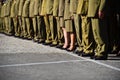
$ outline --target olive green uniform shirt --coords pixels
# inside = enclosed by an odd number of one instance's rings
[[[89,6],[88,9],[89,7],[88,12],[88,17],[95,17],[96,15],[99,11],[103,11],[105,5],[105,1],[107,0],[90,0],[89,2]]]
[[[46,7],[47,3],[46,5],[47,0],[43,0],[42,3],[41,14],[39,14],[43,16],[46,15],[46,9],[47,11]]]
[[[34,15],[40,15],[42,6],[42,0],[34,0]]]
[[[25,0],[20,0],[19,5],[19,7],[18,16],[22,16],[23,8],[23,7]]]
[[[63,17],[64,16],[64,12],[65,0],[59,0],[59,6],[58,15],[59,17]]]
[[[34,2],[36,0],[30,0],[29,13],[29,17],[34,17],[34,5],[35,7]]]
[[[65,0],[65,5],[64,16],[64,20],[66,20],[70,19],[70,0]]]
[[[78,1],[77,14],[83,15],[87,15],[88,9],[88,0],[78,0]]]
[[[26,0],[23,7],[23,11],[22,16],[25,17],[29,17],[29,8],[30,0]]]
[[[11,8],[10,17],[16,17],[17,13],[16,15],[16,8],[15,10],[16,6],[16,1],[15,0],[13,1],[12,2]]]
[[[53,14],[53,1],[55,0],[47,0],[46,5],[47,3],[46,7],[47,11],[47,14]]]
[[[59,0],[54,0],[53,7],[53,16],[58,16],[59,3]]]

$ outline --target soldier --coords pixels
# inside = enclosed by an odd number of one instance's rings
[[[31,39],[32,39],[31,32],[32,31],[31,28],[29,16],[29,10],[30,0],[25,0],[24,6],[23,6],[22,19],[22,25],[24,33],[24,38]]]
[[[5,6],[5,20],[6,32],[7,35],[12,35],[13,33],[13,29],[11,25],[11,20],[10,16],[11,4],[12,1],[10,0],[6,0],[4,4]]]
[[[52,43],[51,39],[52,39],[51,35],[50,26],[48,19],[49,19],[47,13],[47,0],[43,0],[42,2],[42,6],[40,15],[43,16],[46,30],[46,39],[44,45],[48,45]]]
[[[104,11],[105,5],[106,0],[89,0],[88,10],[88,14],[87,15],[91,20],[92,27],[92,31],[94,36],[95,44],[96,44],[95,51],[94,50],[95,54],[94,57],[90,57],[93,58],[96,60],[106,60],[108,56],[107,51],[108,53],[108,41],[107,28],[105,24],[104,15],[103,14],[105,13],[103,13],[105,10]]]
[[[106,1],[107,12],[110,14],[105,14],[106,16],[107,23],[108,29],[108,33],[109,37],[108,35],[109,41],[109,51],[110,53],[114,53],[114,54],[118,53],[119,49],[118,50],[119,42],[119,28],[117,22],[118,20],[116,19],[119,19],[117,15],[117,9],[118,9],[117,5],[117,1],[115,1],[109,0],[111,1]]]
[[[93,42],[94,40],[91,31],[92,33],[91,27],[91,23],[90,18],[87,17],[88,5],[89,1],[88,3],[88,0],[79,0],[79,6],[78,4],[77,15],[78,13],[81,17],[81,27],[82,41],[81,46],[80,44],[78,54],[80,55],[81,53],[81,56],[86,57],[86,56],[90,56],[94,55],[93,49],[94,47],[93,46]]]
[[[32,23],[33,31],[33,39],[36,43],[38,41],[37,32],[37,26],[36,17],[34,15],[34,8],[35,4],[34,6],[35,1],[34,0],[30,0],[29,11],[29,17]]]
[[[17,25],[16,23],[17,27],[16,32],[17,32],[16,36],[20,37],[20,25],[18,25],[19,23],[18,15],[19,9],[19,4],[20,0],[15,0],[16,4],[15,2],[15,9],[16,13],[15,11],[16,15],[16,17],[15,15],[16,19]]]
[[[60,23],[60,27],[62,27],[64,38],[64,43],[62,47],[60,47],[61,49],[66,50],[68,47],[68,37],[67,39],[68,35],[67,37],[67,32],[65,28],[64,14],[65,10],[65,0],[60,0],[59,5],[59,11]]]
[[[59,2],[63,0],[54,0],[53,7],[53,15],[56,21],[56,26],[55,24],[57,31],[56,29],[57,33],[57,39],[58,45],[55,47],[59,48],[63,46],[63,32],[61,27],[60,26],[60,18],[58,14],[59,14],[59,6],[63,6],[63,4],[59,4],[61,3]]]
[[[61,46],[61,43],[59,31],[60,31],[59,28],[60,28],[59,23],[58,13],[59,5],[59,0],[53,0],[53,15],[52,13],[53,17],[53,23],[54,23],[52,28],[51,26],[51,32],[53,36],[53,40],[54,40],[53,44],[49,45],[52,46],[57,46],[57,44],[60,44]],[[58,34],[59,34],[59,35],[58,36]]]
[[[14,31],[15,36],[19,36],[17,22],[18,24],[17,16],[16,18],[17,14],[16,11],[17,13],[16,9],[17,11],[16,6],[16,0],[12,0],[11,11],[10,16],[13,23]]]
[[[44,0],[33,0],[35,1],[34,6],[35,4],[34,9],[34,15],[36,18],[37,28],[38,30],[37,31],[38,43],[44,43],[45,39],[45,28],[43,27],[46,27],[42,24],[44,24],[43,19],[44,18],[40,15],[41,13],[42,1]]]
[[[67,33],[65,37],[67,38],[67,40],[63,47],[63,49],[66,49],[68,51],[73,51],[75,48],[75,32],[72,21],[70,18],[70,0],[65,0],[65,9],[64,14],[65,28]]]
[[[24,30],[22,26],[22,15],[23,7],[25,0],[17,0],[16,5],[18,4],[18,8],[19,6],[18,11],[18,16],[17,14],[18,18],[18,22],[19,32],[20,37],[24,37]]]
[[[57,34],[56,36],[57,31],[57,27],[55,26],[53,20],[54,22],[53,15],[53,6],[54,0],[47,0],[46,5],[47,3],[46,9],[47,7],[47,12],[48,20],[50,28],[51,36],[51,41],[52,41],[50,45],[51,46],[56,46],[57,44]]]

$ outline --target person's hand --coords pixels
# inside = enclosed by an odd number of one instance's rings
[[[74,18],[73,14],[72,16],[69,17],[73,20]]]
[[[16,21],[18,18],[18,16],[16,16]]]
[[[98,13],[98,17],[101,19],[105,18],[104,17],[104,12],[100,11]]]

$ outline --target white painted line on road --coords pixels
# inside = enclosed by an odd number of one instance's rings
[[[76,55],[72,53],[67,53],[67,54],[77,57],[81,59],[83,59],[87,61],[93,62],[97,64],[101,65],[114,70],[120,71],[120,68],[115,67],[101,62],[98,61],[100,60],[94,60],[86,58],[79,56]]]
[[[5,65],[0,65],[0,68],[8,67],[12,67],[25,66],[35,65],[48,64],[57,64],[55,63],[59,64],[57,63],[63,63],[76,62],[83,62],[88,60],[68,60],[66,61],[58,61],[48,62],[44,62],[32,63],[19,64],[15,64]]]
[[[120,63],[120,60],[107,60],[107,62],[113,62],[116,63],[114,62]]]

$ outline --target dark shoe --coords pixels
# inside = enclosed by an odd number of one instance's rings
[[[83,57],[89,57],[94,56],[94,53],[86,53],[84,52],[80,55]]]
[[[110,54],[115,54],[119,52],[118,50],[115,50],[109,53]]]
[[[57,45],[56,48],[62,48],[63,45]]]
[[[43,45],[50,45],[52,43],[43,43]]]
[[[90,56],[90,59],[95,59],[95,58],[94,54],[93,56]]]
[[[33,39],[34,42],[38,42],[38,39],[34,38],[36,39]]]
[[[68,50],[66,49],[70,47],[68,46],[64,47],[63,45],[60,49],[64,50]]]
[[[45,41],[43,40],[38,40],[38,43],[45,43]]]
[[[82,51],[76,50],[72,53],[78,54],[79,57],[83,52],[84,51]]]
[[[33,37],[29,36],[28,35],[27,40],[32,40],[32,38]]]
[[[17,33],[13,36],[17,37],[21,36]]]
[[[62,50],[67,50],[67,48],[62,48],[64,47],[60,48]]]
[[[14,34],[12,33],[7,33],[8,36],[12,36]]]
[[[65,49],[69,52],[74,52],[74,49],[71,50],[67,49]]]
[[[120,57],[120,50],[116,55],[116,56]]]
[[[107,60],[107,57],[105,56],[95,56],[94,59],[97,60]]]
[[[67,51],[70,52],[74,52],[76,48],[75,47],[71,49],[67,48]]]
[[[54,47],[58,45],[56,44],[50,44],[50,47]]]

